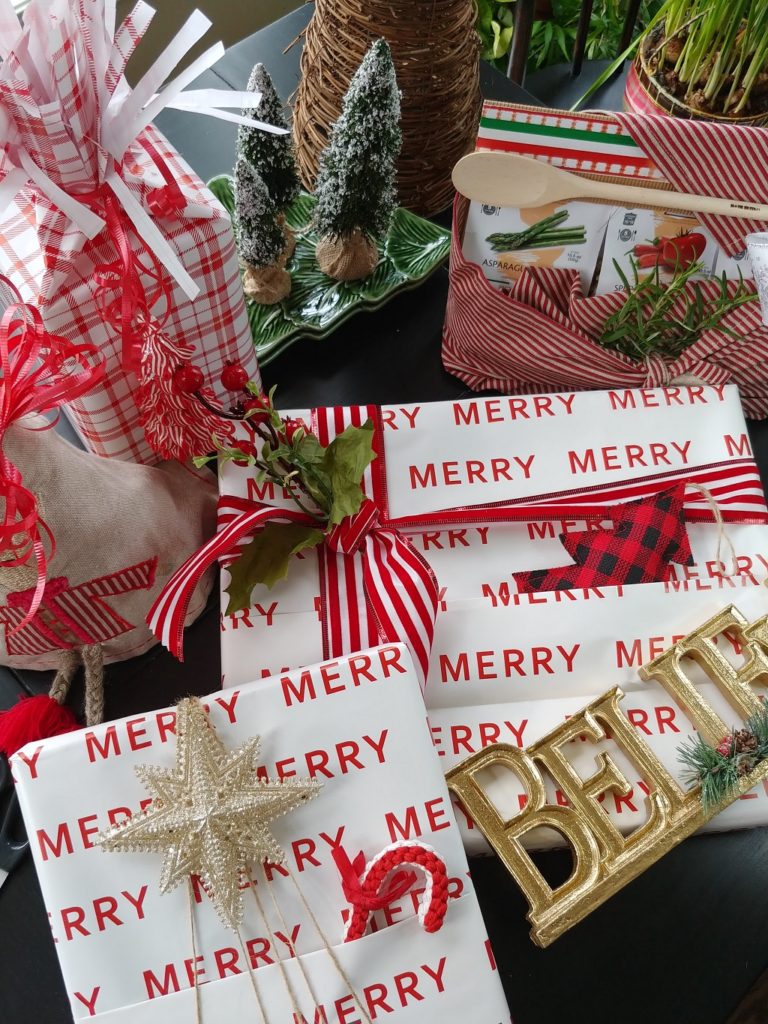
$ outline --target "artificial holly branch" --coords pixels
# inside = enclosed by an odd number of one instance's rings
[[[744,728],[726,735],[715,748],[698,736],[679,748],[679,759],[686,769],[685,782],[690,785],[700,784],[701,801],[705,811],[710,811],[725,801],[732,799],[738,790],[740,779],[751,772],[758,764],[768,758],[768,707],[764,706],[747,720]]]
[[[242,420],[250,429],[251,437],[218,447],[217,455],[196,458],[195,465],[202,466],[214,458],[252,468],[257,482],[268,483],[294,503],[306,518],[306,522],[270,522],[259,530],[228,567],[230,573],[228,615],[250,606],[252,589],[258,584],[272,586],[287,575],[291,558],[303,550],[318,546],[334,526],[358,512],[365,498],[361,483],[365,470],[375,457],[373,449],[373,423],[369,420],[361,427],[349,426],[325,447],[301,420],[280,417],[273,404],[274,389],[267,395],[246,379],[241,367],[225,367],[229,382],[222,380],[231,390],[239,392],[237,401],[225,418]]]

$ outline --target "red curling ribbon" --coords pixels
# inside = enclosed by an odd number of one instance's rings
[[[145,339],[149,333],[161,329],[171,310],[172,290],[162,265],[138,233],[111,188],[103,182],[96,190],[76,196],[79,201],[104,217],[107,233],[117,252],[118,260],[95,267],[94,276],[102,318],[120,332],[122,343],[121,364],[124,372],[139,375]],[[146,198],[147,205],[153,216],[174,217],[186,208],[186,197],[163,157],[150,140],[145,139],[143,145],[166,184],[149,191]],[[151,311],[162,298],[164,312],[160,321],[153,320]],[[136,253],[130,234],[135,234],[140,248],[148,259],[148,264]],[[117,298],[107,299],[108,292],[117,292]],[[116,165],[115,170],[119,175],[120,167]]]
[[[151,190],[147,195],[147,204],[152,214],[156,217],[171,217],[182,211],[186,205],[186,199],[179,188],[166,185]]]
[[[34,558],[37,569],[37,579],[26,616],[10,633],[16,633],[30,622],[39,608],[45,587],[47,572],[46,541],[53,556],[55,549],[54,537],[40,515],[37,498],[23,483],[23,476],[3,450],[2,441],[9,426],[29,414],[46,413],[90,390],[104,376],[104,365],[95,346],[88,344],[74,345],[64,338],[46,333],[40,313],[35,307],[23,303],[15,287],[0,275],[0,284],[8,290],[14,299],[0,319],[0,496],[3,502],[0,517],[0,551],[3,568],[17,567],[28,563]]]
[[[333,858],[340,875],[344,896],[352,906],[368,912],[382,910],[401,897],[415,884],[417,877],[415,871],[398,871],[391,877],[387,886],[378,893],[364,891],[362,881],[366,866],[366,859],[361,851],[352,862],[343,847],[335,847],[332,851]]]

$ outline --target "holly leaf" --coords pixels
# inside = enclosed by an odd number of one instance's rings
[[[287,576],[291,558],[300,551],[317,546],[324,538],[324,533],[319,529],[296,523],[277,523],[271,522],[264,527],[243,550],[239,558],[229,566],[230,582],[226,588],[229,598],[226,614],[230,615],[250,607],[252,590],[260,582],[271,588],[275,583]]]
[[[366,469],[376,456],[373,450],[373,423],[370,419],[361,427],[349,426],[333,440],[326,450],[322,466],[330,481],[333,497],[328,521],[331,526],[338,524],[346,517],[354,514],[359,510],[365,496],[360,485]]]

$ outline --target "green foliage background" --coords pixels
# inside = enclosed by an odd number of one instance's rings
[[[553,19],[534,22],[528,60],[528,71],[533,71],[550,65],[569,61],[571,57],[580,7],[580,0],[552,0]],[[482,56],[505,73],[512,39],[515,0],[475,0],[478,12],[476,26],[483,45]],[[620,37],[627,6],[626,0],[597,0],[594,6],[586,49],[586,60],[614,59],[617,55]],[[646,25],[662,5],[662,0],[643,0],[636,27],[636,34]]]

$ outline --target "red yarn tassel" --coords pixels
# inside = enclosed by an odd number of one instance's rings
[[[39,695],[30,697],[21,697],[15,707],[0,713],[0,752],[10,757],[27,743],[78,730],[79,725],[72,711],[47,695]]]

